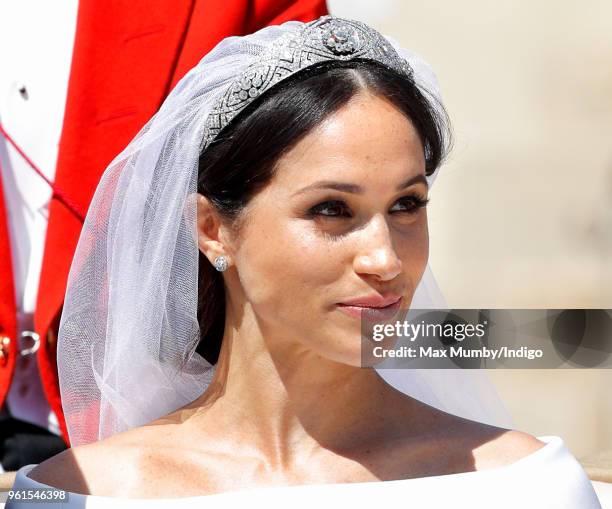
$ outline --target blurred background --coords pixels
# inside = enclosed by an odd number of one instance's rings
[[[433,186],[429,208],[430,263],[450,308],[595,308],[612,309],[612,1],[499,0],[493,3],[482,0],[410,2],[399,0],[327,0],[330,13],[364,21],[423,57],[436,71],[455,134],[455,148]],[[514,418],[517,428],[537,436],[560,435],[579,460],[612,448],[612,370],[560,369],[556,370],[488,370]]]

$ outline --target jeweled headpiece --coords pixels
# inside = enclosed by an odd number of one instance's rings
[[[406,60],[400,57],[396,51],[380,33],[362,22],[340,18],[328,15],[306,24],[296,30],[281,37],[232,83],[208,116],[203,151],[231,121],[239,113],[260,95],[281,81],[307,68],[325,61],[346,61],[359,59],[372,60],[411,79],[413,78],[413,70]]]

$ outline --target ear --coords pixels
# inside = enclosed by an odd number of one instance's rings
[[[221,255],[227,256],[231,254],[231,245],[229,231],[222,222],[218,213],[210,201],[203,195],[195,193],[196,209],[196,226],[197,242],[199,250],[213,263],[216,258]]]

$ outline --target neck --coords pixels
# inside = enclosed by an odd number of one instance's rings
[[[334,362],[321,356],[299,343],[278,337],[263,336],[256,327],[246,325],[244,319],[239,329],[226,325],[222,348],[214,378],[208,390],[189,407],[193,410],[188,420],[198,428],[210,430],[222,437],[249,449],[248,454],[264,457],[266,462],[282,467],[291,464],[293,456],[303,456],[324,449],[344,455],[386,435],[388,439],[392,424],[397,422],[400,412],[404,426],[408,426],[420,404],[392,388],[371,368],[362,368]]]

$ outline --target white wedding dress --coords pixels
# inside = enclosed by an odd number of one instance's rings
[[[602,509],[597,496],[582,466],[569,451],[559,436],[537,437],[546,443],[544,447],[509,465],[488,470],[392,481],[290,486],[286,487],[266,487],[202,496],[166,499],[134,499],[107,497],[68,493],[68,500],[63,503],[47,503],[8,500],[5,509],[81,509],[130,509],[134,508],[163,509],[187,509],[203,507],[210,509],[238,507],[309,509],[320,507],[369,508],[408,507],[412,508],[529,509]],[[29,465],[19,469],[12,491],[26,496],[34,490],[52,488],[30,479],[27,475],[36,465]]]

